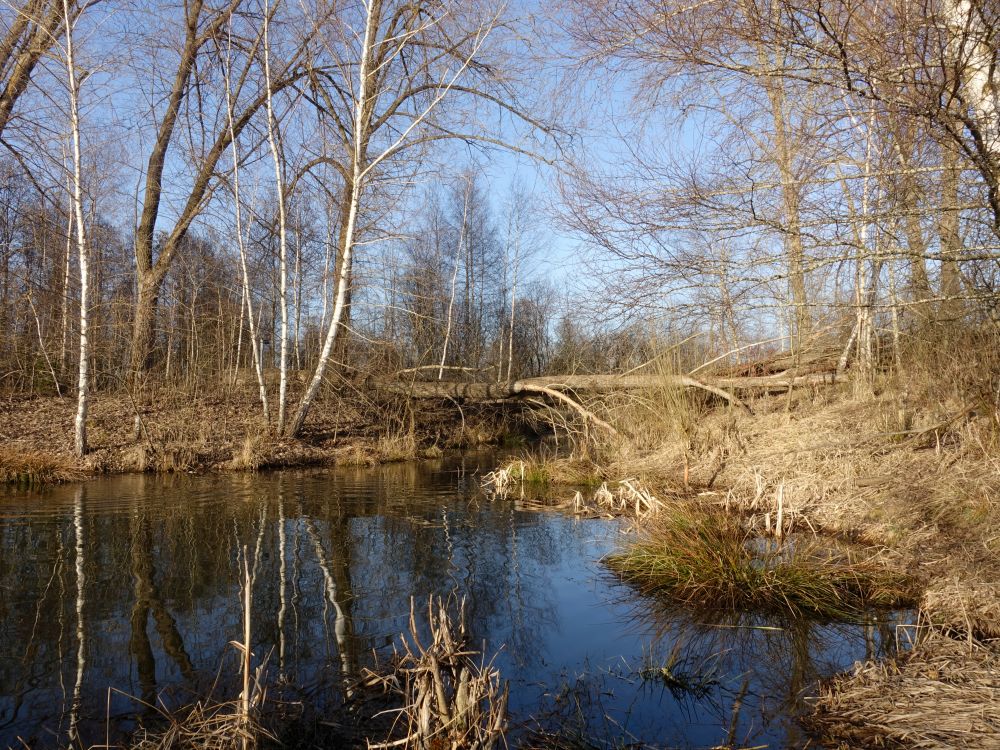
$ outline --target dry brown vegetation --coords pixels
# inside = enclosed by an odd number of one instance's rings
[[[74,403],[69,399],[26,395],[0,401],[0,481],[42,483],[82,478],[89,474],[132,472],[171,472],[249,470],[323,464],[368,465],[438,455],[443,448],[455,448],[499,441],[512,426],[506,412],[466,407],[463,421],[458,420],[454,405],[424,404],[410,416],[403,398],[378,401],[357,392],[331,394],[319,401],[299,440],[277,437],[261,419],[255,394],[250,387],[220,388],[217,392],[173,390],[154,391],[136,403],[128,394],[100,394],[95,400],[89,416],[90,452],[82,462],[72,458]],[[137,411],[141,419],[137,436],[134,422]]]
[[[1000,724],[1000,706],[996,699],[1000,661],[997,651],[977,643],[964,643],[930,628],[910,653],[893,662],[859,664],[853,673],[836,678],[824,687],[816,713],[808,722],[820,732],[838,739],[841,748],[862,746],[928,748],[960,747],[983,748],[998,746],[997,729]]]
[[[230,750],[256,747],[262,739],[270,739],[268,733],[256,721],[241,714],[238,700],[226,702],[198,702],[174,714],[159,711],[167,726],[156,731],[140,731],[130,745],[131,750]]]
[[[997,391],[998,349],[993,336],[980,330],[928,342],[905,353],[902,369],[861,382],[849,378],[832,385],[748,398],[749,411],[726,407],[666,386],[646,393],[590,399],[585,404],[617,427],[624,437],[588,434],[578,426],[572,456],[526,464],[515,475],[554,483],[579,477],[565,466],[600,466],[592,471],[613,486],[624,477],[662,499],[669,515],[638,522],[638,542],[611,563],[638,585],[685,601],[719,597],[721,587],[733,606],[791,607],[826,617],[853,601],[854,611],[875,604],[915,604],[920,627],[905,634],[918,645],[895,663],[869,663],[823,687],[815,727],[827,740],[844,746],[963,747],[1000,746],[1000,716],[990,708],[1000,681],[1000,408]],[[849,548],[866,575],[831,576],[828,561],[783,581],[779,575],[763,580],[750,560],[751,540],[774,536],[781,513],[781,533],[812,546]],[[838,580],[850,589],[836,592]]]
[[[83,478],[85,474],[78,462],[68,455],[52,453],[41,449],[22,450],[9,445],[0,448],[0,483],[9,483],[27,486],[67,482]]]
[[[403,706],[391,712],[396,716],[391,736],[403,731],[402,737],[376,744],[369,741],[369,748],[422,748],[445,747],[467,750],[488,750],[506,741],[508,685],[501,680],[499,672],[471,645],[466,628],[465,603],[433,597],[428,603],[427,626],[430,632],[429,640],[421,636],[412,599],[408,634],[402,637],[402,650],[393,661],[389,670],[367,671],[367,681],[399,697]]]

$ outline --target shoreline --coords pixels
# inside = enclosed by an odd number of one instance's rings
[[[72,423],[75,404],[68,398],[40,396],[0,398],[0,481],[36,485],[112,474],[193,472],[218,473],[304,467],[371,465],[439,456],[445,450],[495,444],[518,437],[522,426],[501,411],[465,406],[460,416],[455,406],[422,404],[420,409],[409,409],[403,399],[374,402],[357,395],[344,397],[332,396],[319,400],[299,439],[276,436],[261,416],[255,391],[237,386],[217,395],[190,395],[178,390],[157,390],[136,403],[125,394],[98,394],[88,420],[91,449],[82,460],[72,453]],[[138,439],[135,433],[135,412],[142,418]]]
[[[982,702],[1000,677],[1000,463],[997,459],[998,414],[960,402],[889,388],[876,395],[857,396],[843,387],[757,399],[751,413],[694,406],[684,418],[692,421],[685,440],[655,438],[652,433],[613,445],[596,445],[574,459],[541,456],[521,473],[535,478],[551,500],[565,500],[571,484],[628,481],[660,498],[692,500],[731,512],[760,525],[773,517],[779,497],[785,518],[797,532],[852,541],[889,569],[908,572],[918,583],[916,617],[906,628],[916,645],[893,659],[868,661],[823,683],[807,725],[837,748],[876,743],[915,748],[931,740],[939,746],[977,747],[1000,742],[1000,710]],[[515,422],[501,410],[464,408],[422,402],[418,411],[401,402],[381,404],[379,413],[360,398],[327,397],[318,406],[300,441],[268,438],[251,391],[236,392],[213,397],[155,393],[142,406],[147,433],[137,443],[131,440],[132,421],[121,397],[99,396],[93,414],[94,451],[79,470],[90,475],[143,471],[216,473],[301,466],[366,465],[440,455],[444,449],[495,443],[512,434]],[[8,452],[68,458],[72,405],[68,399],[40,398],[0,402],[0,435]]]

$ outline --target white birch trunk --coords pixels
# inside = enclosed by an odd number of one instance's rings
[[[471,178],[468,183],[463,202],[463,215],[455,254],[450,296],[446,319],[446,328],[438,376],[438,380],[442,380],[446,360],[452,326],[454,301],[455,299],[459,261],[464,243],[467,220],[468,207],[471,189]]]
[[[438,92],[427,105],[396,137],[390,144],[370,159],[368,149],[371,101],[377,92],[371,91],[373,71],[371,67],[382,6],[374,1],[365,6],[365,25],[359,63],[358,88],[353,102],[352,151],[348,211],[343,233],[343,251],[333,310],[314,374],[300,402],[295,415],[285,431],[286,437],[295,437],[300,431],[323,380],[346,307],[351,275],[350,271],[355,243],[359,207],[366,179],[380,163],[398,151],[410,135],[455,85],[484,41],[492,25],[479,29],[471,53],[462,60],[449,80],[440,86]],[[393,54],[399,55],[402,49],[401,44]]]
[[[279,303],[281,320],[280,333],[278,422],[277,427],[279,433],[284,432],[286,419],[287,393],[288,348],[289,334],[287,292],[287,229],[284,188],[281,158],[278,141],[277,124],[274,117],[272,97],[272,84],[270,68],[270,53],[269,20],[273,11],[269,3],[265,2],[263,25],[263,45],[265,81],[267,129],[269,146],[274,166],[278,207],[279,251]]]
[[[376,32],[377,21],[370,6],[367,13],[359,69],[358,95],[355,100],[352,167],[349,210],[344,235],[344,249],[333,309],[324,342],[313,377],[287,430],[288,437],[295,437],[300,430],[322,383],[325,372],[340,326],[345,307],[349,283],[349,270],[353,250],[358,211],[363,187],[362,182],[365,169],[363,162],[366,157],[364,132],[365,114],[368,102],[369,70]]]
[[[520,238],[515,239],[515,246],[512,273],[511,308],[508,348],[507,379],[509,382],[512,377],[513,347],[515,318],[516,293],[520,244]]]
[[[1000,156],[1000,106],[995,76],[995,52],[988,40],[989,34],[982,16],[971,0],[945,0],[943,7],[950,37],[950,52],[959,66],[963,84],[973,109],[988,152],[995,157]]]
[[[89,260],[83,216],[83,200],[78,95],[79,91],[74,62],[73,39],[73,29],[68,0],[63,0],[63,8],[66,25],[66,65],[69,94],[69,108],[72,148],[73,209],[76,225],[76,241],[79,258],[80,288],[78,400],[74,431],[76,456],[81,457],[87,453],[87,441],[86,422],[89,403],[89,312],[88,308],[89,296],[88,282],[89,272]]]
[[[258,343],[258,325],[253,312],[252,299],[242,221],[239,163],[239,154],[233,119],[233,106],[231,86],[228,52],[225,67],[225,80],[227,103],[227,114],[233,165],[233,186],[235,210],[236,233],[240,259],[244,301],[250,331],[250,345],[253,355],[253,364],[258,384],[260,401],[265,422],[270,423],[270,413],[266,387],[263,375],[262,344]]]

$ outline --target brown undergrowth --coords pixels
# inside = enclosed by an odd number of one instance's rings
[[[20,396],[0,399],[0,482],[44,483],[82,478],[90,474],[133,472],[161,472],[240,471],[310,465],[367,465],[439,455],[443,449],[475,446],[502,440],[515,427],[516,415],[493,409],[465,407],[460,416],[451,404],[418,403],[412,407],[403,399],[374,400],[357,391],[329,392],[319,399],[299,439],[278,437],[262,417],[255,390],[244,386],[195,389],[151,388],[138,400],[125,393],[96,393],[92,404],[88,424],[90,450],[83,461],[72,459],[74,402],[67,398]]]
[[[68,456],[38,449],[21,450],[8,445],[0,448],[0,484],[5,483],[27,486],[60,483],[82,479],[85,474],[78,462]]]
[[[894,661],[857,664],[853,672],[833,679],[824,686],[817,704],[817,712],[806,721],[820,734],[834,740],[838,748],[871,747],[944,748],[995,748],[1000,746],[996,731],[1000,724],[1000,703],[995,699],[1000,681],[1000,651],[988,645],[963,643],[935,629],[929,629],[910,652]]]

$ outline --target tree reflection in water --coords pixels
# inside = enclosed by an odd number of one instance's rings
[[[727,738],[733,703],[743,690],[737,739],[797,741],[794,715],[817,676],[839,669],[887,641],[884,634],[859,626],[844,631],[804,622],[766,631],[733,622],[706,622],[634,597],[600,566],[600,558],[619,541],[617,523],[518,510],[512,503],[488,502],[478,491],[478,468],[492,469],[494,456],[483,454],[438,461],[358,469],[222,476],[126,476],[32,493],[9,493],[0,507],[0,747],[23,740],[33,747],[64,745],[75,732],[81,744],[104,740],[106,714],[115,733],[131,731],[144,702],[176,705],[201,695],[213,684],[227,697],[238,687],[237,655],[226,644],[242,634],[238,556],[242,547],[260,548],[254,587],[254,650],[259,660],[267,653],[273,690],[306,697],[319,713],[342,702],[344,684],[379,651],[385,653],[407,625],[410,596],[421,606],[432,593],[465,595],[469,632],[489,653],[501,648],[496,664],[510,684],[514,725],[550,719],[581,721],[596,734],[637,737],[655,744],[710,746]],[[683,683],[649,679],[675,652],[693,680],[702,665],[712,665],[715,683],[698,695],[677,689]]]

